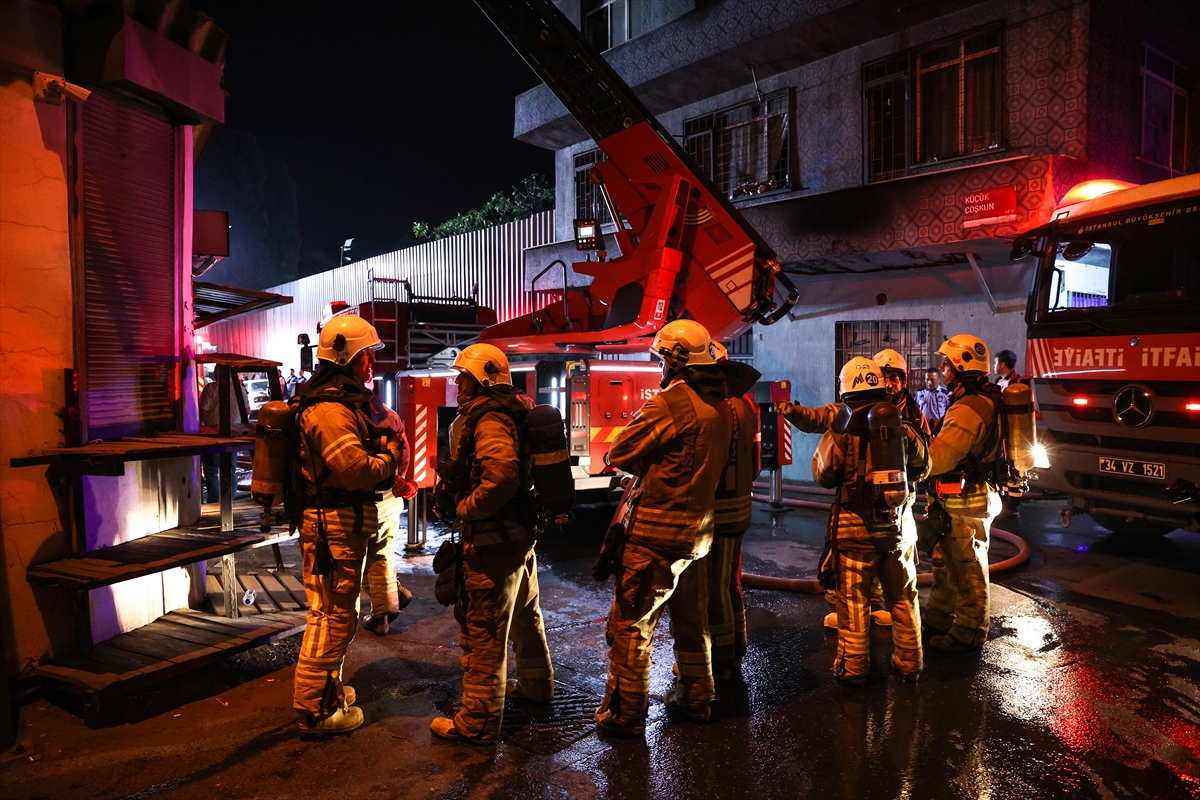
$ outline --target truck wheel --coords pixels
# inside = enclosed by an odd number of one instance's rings
[[[1128,536],[1163,536],[1177,529],[1167,524],[1135,518],[1126,518],[1116,514],[1100,513],[1092,513],[1091,515],[1095,523],[1117,535]]]

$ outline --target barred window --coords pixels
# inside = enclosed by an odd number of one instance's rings
[[[1167,57],[1147,46],[1142,69],[1143,83],[1143,99],[1141,145],[1141,158],[1154,165],[1166,169],[1172,177],[1184,174],[1186,153],[1187,92],[1183,87],[1189,83],[1188,72]]]
[[[858,356],[870,358],[883,349],[894,349],[903,356],[908,366],[906,376],[908,389],[913,393],[924,387],[925,374],[932,364],[929,337],[929,320],[884,320],[871,321],[835,322],[835,384],[834,397],[838,397],[837,376],[847,361]]]
[[[866,141],[868,181],[878,181],[901,177],[907,174],[908,160],[908,57],[871,66],[864,69]]]
[[[702,116],[684,121],[684,146],[702,172],[712,179],[718,190],[726,193],[731,201],[761,194],[789,189],[789,119],[790,93],[785,89],[765,96]]]
[[[1002,78],[1000,47],[1001,31],[997,28],[920,52],[915,57],[916,97],[916,163],[933,162],[1000,147],[1001,95]]]
[[[606,159],[603,151],[596,149],[575,155],[574,163],[575,215],[577,219],[596,219],[599,225],[613,222],[598,186],[592,183],[588,173],[595,164]]]

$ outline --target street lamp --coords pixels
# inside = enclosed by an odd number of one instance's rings
[[[339,265],[340,266],[350,263],[351,258],[347,255],[351,250],[354,242],[354,238],[347,238],[340,248]]]

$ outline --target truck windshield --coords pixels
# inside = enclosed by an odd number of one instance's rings
[[[1050,315],[1069,310],[1134,307],[1185,302],[1192,308],[1200,297],[1200,200],[1193,199],[1066,223],[1061,226],[1053,260],[1044,259],[1040,310]]]

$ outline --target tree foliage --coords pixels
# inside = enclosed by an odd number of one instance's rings
[[[555,191],[544,176],[535,173],[521,181],[509,194],[497,192],[480,208],[462,213],[434,227],[424,222],[416,222],[413,226],[413,235],[420,240],[434,240],[482,229],[527,218],[533,214],[552,209],[555,203]]]

